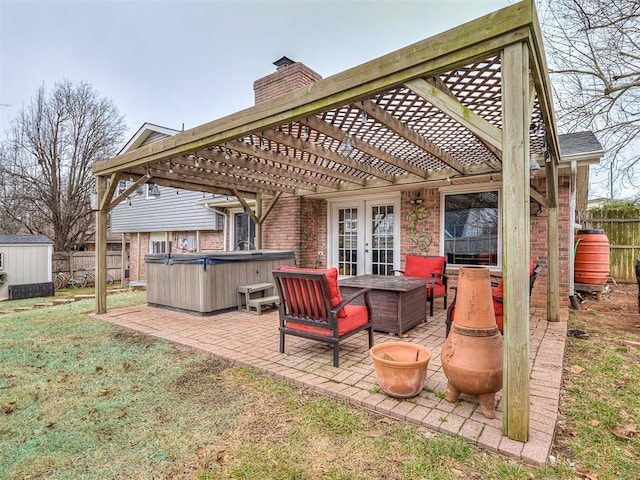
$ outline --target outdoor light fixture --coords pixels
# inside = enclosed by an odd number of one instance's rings
[[[170,160],[169,163],[169,173],[172,174],[174,173],[173,168],[172,162]]]
[[[128,206],[131,206],[132,205],[130,197],[126,197],[126,201]]]
[[[148,166],[146,169],[146,177],[149,178],[151,177],[150,172],[150,170]]]
[[[224,154],[224,158],[227,160],[231,159],[230,158],[230,154],[228,148],[226,148],[226,144],[225,143]]]
[[[344,140],[341,144],[338,149],[338,153],[348,157],[353,150],[354,149],[353,144],[353,138],[351,134],[347,134]]]
[[[530,169],[534,171],[540,170],[541,168],[540,164],[539,163],[535,157],[531,157],[530,162]]]
[[[91,192],[90,195],[90,209],[93,211],[97,211],[99,210],[97,192]]]
[[[490,171],[490,176],[489,181],[492,182],[494,181],[493,176],[493,171]]]
[[[195,167],[198,168],[199,168],[199,157],[197,156],[195,156],[194,163]]]

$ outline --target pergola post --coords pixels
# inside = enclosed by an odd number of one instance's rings
[[[514,440],[528,441],[530,416],[529,407],[529,279],[530,233],[529,200],[530,196],[529,101],[529,50],[526,42],[506,46],[502,54],[503,164],[502,187],[502,254],[504,289],[504,366],[503,399],[504,405],[503,434]]]
[[[547,320],[556,322],[560,320],[560,293],[558,287],[560,284],[559,272],[560,268],[559,263],[559,241],[558,220],[559,218],[557,201],[554,202],[550,201],[548,207],[547,240],[547,271],[548,275],[547,288]],[[549,199],[558,199],[557,182],[557,164],[553,161],[547,163],[546,169],[547,185],[547,195]],[[569,230],[571,238],[573,237],[574,222],[570,221]],[[573,261],[573,253],[569,251],[569,259],[572,264]],[[570,214],[570,219],[574,219],[574,215]],[[570,269],[570,276],[573,277],[573,273]],[[570,247],[574,242],[571,240]],[[572,290],[568,293],[572,294]]]
[[[107,224],[108,202],[104,201],[108,188],[108,176],[97,176],[96,181],[98,209],[96,213],[96,232],[95,273],[95,312],[99,314],[107,312],[106,291],[106,277],[107,269],[106,261],[107,239]]]

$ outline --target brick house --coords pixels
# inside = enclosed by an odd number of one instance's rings
[[[591,133],[562,137],[557,132],[549,77],[534,2],[525,0],[323,80],[302,64],[284,58],[276,62],[277,72],[257,81],[256,106],[94,164],[100,209],[97,215],[97,279],[106,267],[103,252],[108,214],[126,195],[115,195],[118,180],[130,177],[132,189],[145,183],[233,197],[255,224],[255,247],[293,250],[300,266],[336,265],[342,275],[385,274],[402,267],[407,253],[446,254],[452,275],[460,265],[480,263],[505,274],[505,318],[520,320],[505,323],[505,364],[510,372],[505,387],[505,429],[511,439],[526,439],[528,422],[528,404],[530,303],[528,296],[528,257],[543,266],[532,300],[546,307],[548,321],[559,321],[568,304],[575,210],[585,199],[589,164],[599,161],[604,153]],[[96,290],[96,313],[106,312],[106,289],[98,283]]]

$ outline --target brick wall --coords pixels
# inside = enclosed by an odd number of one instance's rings
[[[221,231],[212,231],[208,232],[200,232],[200,240],[199,251],[204,253],[211,252],[216,252],[224,250],[224,233]]]
[[[268,249],[280,249],[293,250],[296,254],[296,259],[299,260],[300,250],[300,207],[301,199],[297,197],[280,198],[267,217],[262,226],[262,236],[263,248]]]

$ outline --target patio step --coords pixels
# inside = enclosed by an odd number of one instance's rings
[[[279,302],[279,296],[275,295],[276,296],[270,296],[251,299],[248,300],[247,309],[250,312],[258,315],[262,314],[261,309],[263,306],[272,305]],[[250,310],[255,307],[256,311]]]

